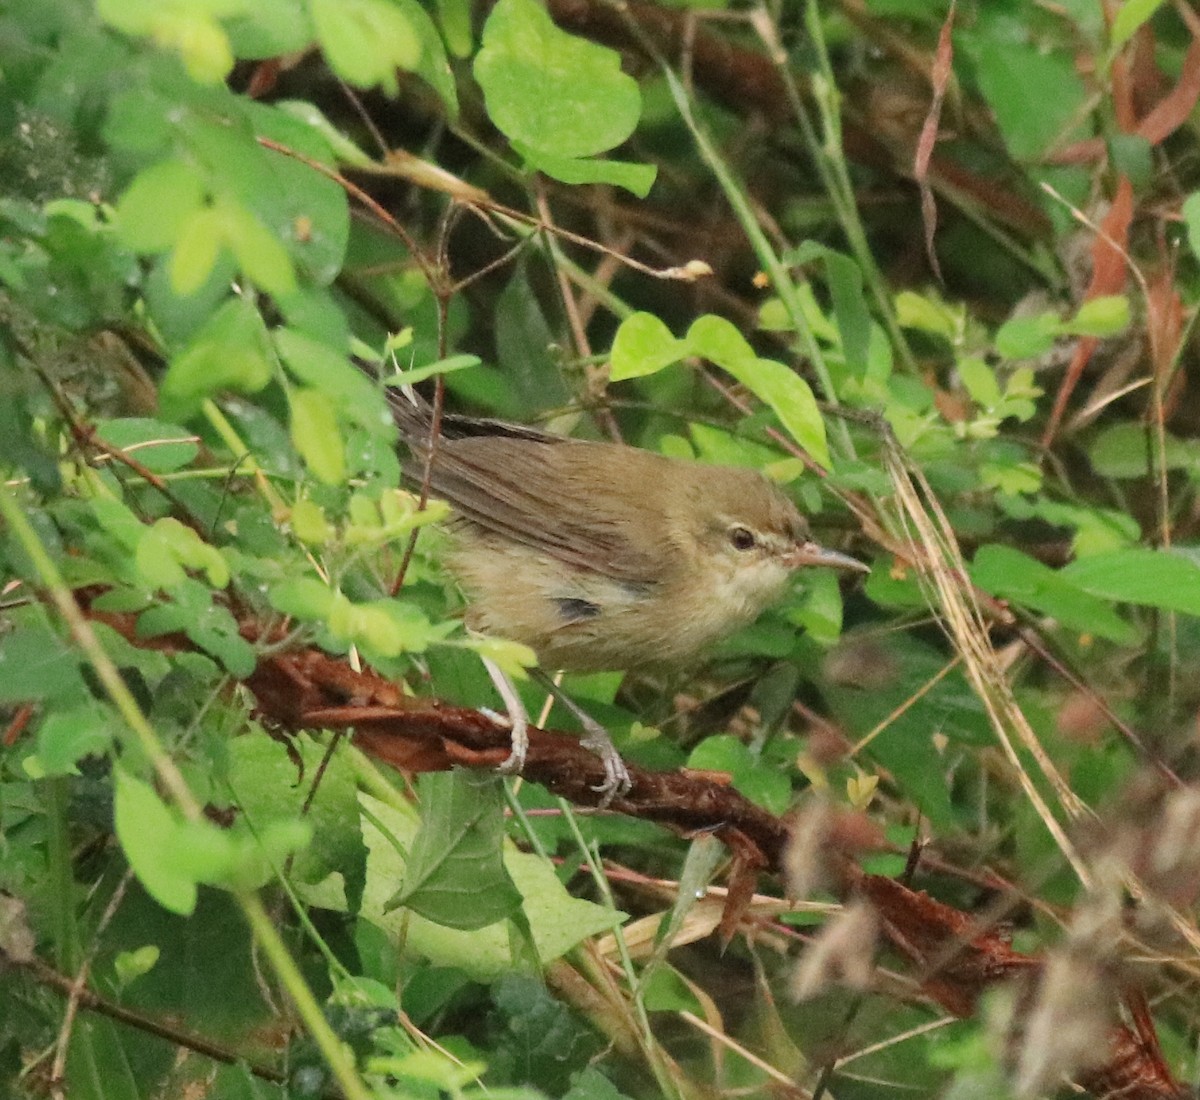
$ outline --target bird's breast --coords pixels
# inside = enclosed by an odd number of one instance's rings
[[[631,583],[572,566],[528,547],[495,536],[475,533],[460,539],[450,562],[468,598],[467,624],[474,629],[519,641],[533,648],[544,668],[577,671],[680,668],[693,663],[709,646],[752,621],[766,601],[760,589],[746,584],[745,577],[714,575],[690,569],[679,570],[656,583]]]

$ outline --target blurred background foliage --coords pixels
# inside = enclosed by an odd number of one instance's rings
[[[776,815],[835,806],[879,830],[866,868],[898,875],[921,845],[913,884],[968,912],[997,902],[1018,948],[1089,960],[1076,997],[1114,1009],[1124,984],[1150,990],[1167,1063],[1181,1081],[1197,1077],[1195,718],[1200,700],[1200,446],[1194,369],[1200,206],[1196,191],[1200,21],[1185,1],[835,0],[610,4],[602,0],[10,0],[0,12],[0,703],[6,726],[0,758],[0,1081],[6,1094],[29,1096],[707,1097],[712,1095],[1049,1095],[1103,1043],[1104,1016],[1046,1010],[1018,1037],[1021,1003],[1001,990],[970,1020],[950,1017],[898,977],[888,954],[867,992],[820,980],[795,993],[796,958],[812,960],[838,900],[824,888],[788,907],[786,885],[764,880],[741,933],[722,951],[708,889],[726,870],[719,846],[616,815],[578,815],[537,787],[458,773],[403,779],[317,729],[285,744],[255,719],[245,681],[271,632],[372,667],[418,694],[496,708],[480,649],[519,674],[526,653],[465,634],[436,523],[401,486],[395,433],[369,371],[443,381],[452,408],[764,471],[787,487],[822,539],[872,564],[866,583],[805,575],[787,599],[686,676],[574,676],[567,686],[638,765],[727,771],[738,791]],[[870,941],[852,941],[832,970],[870,957]],[[403,588],[393,591],[406,543],[422,530]]]

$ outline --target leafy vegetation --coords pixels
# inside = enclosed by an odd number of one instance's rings
[[[6,1095],[92,1097],[697,1097],[718,1095],[1028,1097],[1081,1087],[1151,1100],[1196,1082],[1200,808],[1194,746],[1200,664],[1195,338],[1200,220],[1196,165],[1200,22],[1187,3],[894,0],[675,6],[444,0],[12,0],[0,13],[0,713],[0,1086]],[[609,728],[630,764],[664,774],[619,813],[587,813],[588,786],[545,754],[525,782],[494,775],[497,700],[481,656],[515,676],[539,725],[577,728],[522,676],[534,658],[520,644],[468,634],[443,556],[445,507],[406,482],[378,376],[437,389],[450,408],[767,472],[800,504],[821,540],[871,563],[865,582],[806,572],[786,600],[688,674],[569,677],[566,690]]]

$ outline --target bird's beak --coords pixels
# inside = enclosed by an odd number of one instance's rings
[[[871,571],[869,566],[848,555],[825,548],[813,542],[806,542],[797,545],[787,556],[787,564],[793,568],[808,566],[821,566],[869,573]]]

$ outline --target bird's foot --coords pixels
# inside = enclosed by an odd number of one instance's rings
[[[605,774],[604,782],[591,788],[602,795],[598,809],[606,809],[615,798],[622,797],[631,789],[633,781],[626,765],[612,741],[606,729],[587,714],[579,714],[584,731],[580,744],[598,756],[603,763]]]
[[[484,658],[484,664],[505,705],[510,728],[510,754],[496,769],[498,773],[506,775],[518,774],[524,769],[529,743],[528,731],[529,725],[528,714],[512,682],[503,671],[488,658]]]
[[[509,756],[495,768],[496,772],[503,775],[513,775],[520,774],[524,767],[527,753],[528,743],[527,725],[523,723],[518,725],[514,721],[511,733],[511,750]]]

